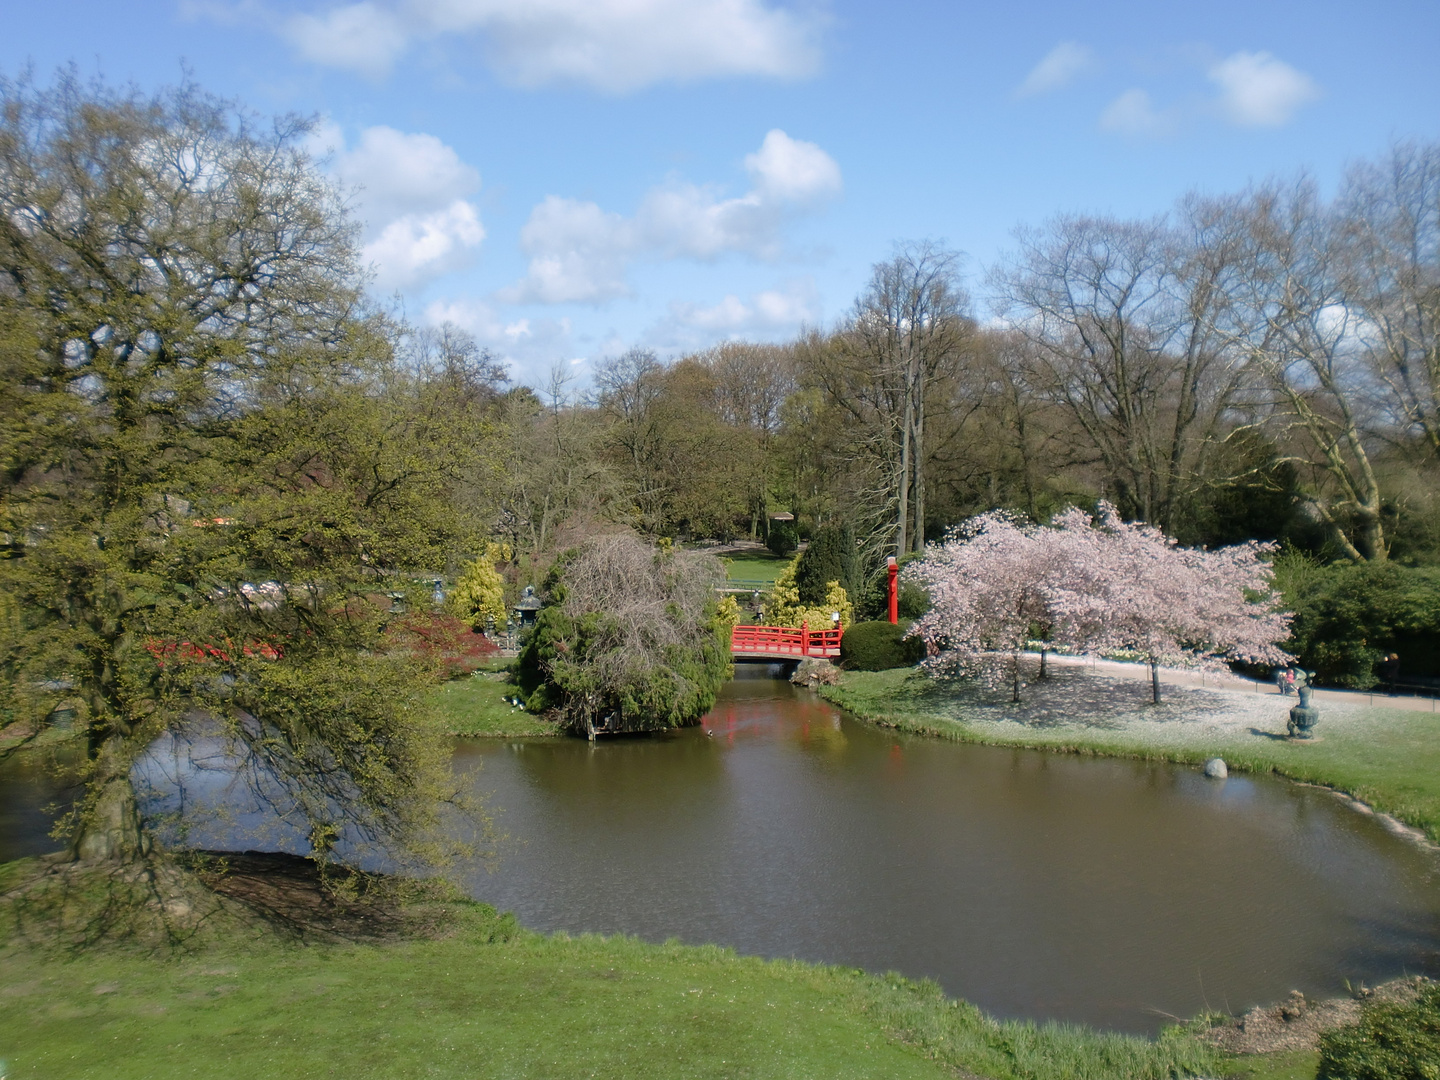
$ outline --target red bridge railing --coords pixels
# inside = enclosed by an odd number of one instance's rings
[[[750,625],[736,625],[732,631],[731,654],[780,658],[805,657],[839,658],[843,630],[831,629],[811,631],[806,625],[799,629]]]

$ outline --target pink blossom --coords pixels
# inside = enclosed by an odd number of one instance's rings
[[[1266,557],[1275,546],[1250,542],[1213,551],[1182,547],[1152,526],[1121,521],[1112,506],[1102,503],[1098,522],[1077,508],[1056,516],[1047,528],[1028,527],[1009,515],[990,513],[970,520],[906,572],[928,588],[933,606],[913,629],[939,656],[933,667],[977,668],[985,655],[1000,652],[1016,657],[1034,628],[1077,653],[1095,655],[1131,651],[1151,665],[1155,698],[1159,696],[1158,665],[1219,666],[1229,660],[1278,664],[1291,658],[1276,644],[1288,637],[1291,615],[1277,610]]]

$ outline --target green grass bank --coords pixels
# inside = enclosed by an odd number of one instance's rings
[[[1272,772],[1292,779],[1336,788],[1421,831],[1440,844],[1440,715],[1367,704],[1322,702],[1316,740],[1305,742],[1284,739],[1286,712],[1296,699],[1268,693],[1166,686],[1161,706],[1148,704],[1148,685],[1142,681],[1109,679],[1080,670],[1060,668],[1047,679],[1026,686],[1020,706],[1008,702],[1006,693],[986,690],[969,680],[937,681],[914,669],[845,673],[837,686],[817,688],[824,697],[861,719],[905,731],[977,743],[1198,764],[1213,756],[1223,757],[1231,771]]]
[[[537,934],[482,905],[455,901],[444,915],[442,935],[372,944],[295,944],[253,931],[179,953],[159,955],[118,946],[92,946],[76,956],[9,942],[0,954],[5,974],[0,1011],[0,1056],[9,1062],[8,1080],[88,1078],[165,1080],[195,1076],[507,1078],[642,1077],[693,1078],[934,1078],[962,1075],[1028,1080],[1215,1075],[1221,1057],[1192,1038],[1174,1033],[1156,1042],[1056,1025],[996,1022],[966,1003],[946,999],[935,985],[840,968],[742,957],[716,946],[650,945],[631,938]]]
[[[429,697],[438,721],[445,732],[455,736],[488,738],[554,736],[559,734],[557,726],[512,703],[518,692],[507,673],[512,660],[494,662],[470,675],[445,682],[432,690]]]

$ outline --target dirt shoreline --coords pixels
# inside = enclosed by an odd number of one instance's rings
[[[1422,976],[1409,976],[1390,980],[1373,988],[1359,987],[1353,996],[1311,1000],[1298,991],[1293,991],[1280,1003],[1268,1007],[1256,1006],[1239,1017],[1228,1017],[1201,1034],[1200,1038],[1226,1053],[1250,1055],[1316,1050],[1325,1032],[1357,1024],[1364,1006],[1373,1003],[1411,1003],[1431,981]]]

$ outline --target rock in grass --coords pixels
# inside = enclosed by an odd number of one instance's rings
[[[1204,766],[1204,776],[1214,779],[1225,779],[1228,775],[1228,770],[1225,762],[1222,758],[1216,757],[1207,761]]]

